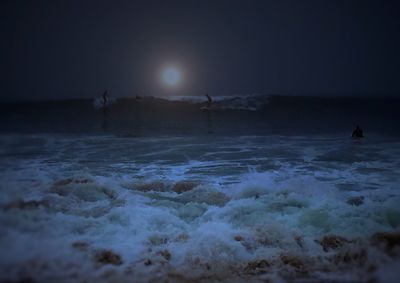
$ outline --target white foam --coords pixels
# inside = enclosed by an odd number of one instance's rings
[[[298,145],[299,139],[291,141],[285,140],[284,148],[290,146],[292,151],[286,151],[287,157],[280,152],[275,168],[258,173],[258,162],[267,162],[269,158],[256,156],[260,150],[274,156],[277,146],[254,137],[247,137],[240,140],[248,158],[230,156],[226,140],[216,140],[213,145],[204,145],[212,154],[197,155],[197,159],[157,162],[150,161],[163,153],[166,139],[158,144],[159,151],[154,152],[151,159],[121,162],[122,157],[107,155],[109,159],[99,158],[101,164],[81,165],[80,161],[88,158],[88,153],[105,147],[96,141],[91,148],[89,141],[81,140],[82,146],[70,147],[70,139],[46,145],[61,147],[59,151],[52,149],[55,155],[38,156],[24,161],[17,157],[6,160],[9,169],[0,173],[1,183],[0,248],[5,256],[0,256],[1,279],[18,279],[21,274],[44,282],[55,275],[70,279],[75,272],[82,278],[107,282],[111,280],[102,273],[111,270],[123,279],[129,269],[145,281],[174,272],[198,279],[206,274],[215,280],[231,276],[230,270],[243,271],[251,261],[267,260],[271,265],[267,275],[274,280],[286,280],[287,274],[296,273],[281,261],[281,255],[297,256],[316,278],[363,280],[369,276],[362,265],[350,265],[356,272],[347,274],[328,261],[336,252],[325,253],[317,241],[328,235],[337,235],[354,240],[344,252],[357,252],[361,249],[368,249],[368,263],[376,265],[379,282],[392,282],[398,265],[388,265],[390,258],[385,252],[369,245],[369,237],[376,232],[398,231],[400,224],[399,196],[398,185],[392,174],[400,171],[396,166],[386,167],[387,163],[376,161],[353,162],[344,166],[317,159],[325,151],[315,144],[315,149],[305,151],[308,157],[302,158],[304,150]],[[102,249],[110,250],[121,256],[123,263],[115,266],[96,263],[95,253]],[[194,180],[200,184],[183,192],[171,191],[175,182]],[[257,162],[251,170],[218,172],[213,170],[230,168],[250,160]],[[173,140],[179,150],[191,156],[188,140]],[[140,152],[138,143],[148,143],[140,140],[120,140],[125,148],[129,146]],[[336,185],[347,182],[361,189],[345,191]],[[362,167],[388,169],[366,174],[357,170]],[[361,205],[352,205],[347,202],[348,198],[363,196]],[[80,251],[71,245],[80,241],[89,245]],[[372,182],[381,185],[380,190],[364,188]],[[118,139],[106,138],[106,143],[119,143]],[[170,253],[170,260],[160,253],[166,250]],[[60,159],[60,151],[71,159]],[[21,199],[26,203],[12,202]],[[196,146],[204,146],[198,140]],[[30,199],[38,202],[29,204]]]

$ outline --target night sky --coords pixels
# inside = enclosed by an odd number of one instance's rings
[[[400,91],[400,1],[288,1],[277,0],[271,1],[189,1],[100,1],[96,0],[68,1],[4,1],[0,2],[0,18],[1,100],[28,100],[82,98],[93,98],[107,88],[113,96],[122,97],[138,95],[201,95],[207,92],[213,95],[250,94],[337,95],[398,95]],[[174,89],[168,88],[160,82],[159,75],[162,67],[174,63],[182,72],[182,83]]]

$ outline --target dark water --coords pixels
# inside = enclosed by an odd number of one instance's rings
[[[154,135],[200,135],[204,134],[229,135],[261,135],[278,134],[291,135],[314,134],[349,134],[355,125],[359,124],[365,129],[366,133],[400,136],[400,99],[360,98],[343,97],[338,98],[296,97],[274,96],[250,96],[248,97],[214,97],[215,102],[212,111],[201,112],[200,108],[205,105],[201,97],[183,97],[170,100],[149,97],[145,97],[139,100],[133,99],[119,99],[105,111],[95,108],[92,100],[78,100],[5,104],[1,104],[0,119],[0,131],[10,133],[81,133],[85,134],[106,132],[121,135],[149,136]]]
[[[74,101],[2,104],[0,134],[0,282],[313,282],[398,282],[400,262],[400,186],[399,100],[339,98],[274,97],[252,96],[244,98],[216,98],[212,111],[202,111],[203,98],[144,98],[140,100],[119,99],[106,110],[96,108],[98,101]],[[366,138],[354,141],[349,136],[356,123],[364,128]]]

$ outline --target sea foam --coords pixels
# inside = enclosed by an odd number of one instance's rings
[[[223,138],[202,140],[186,138],[160,138],[159,142],[136,138],[93,137],[89,138],[42,136],[36,146],[31,144],[28,155],[12,155],[2,161],[1,181],[0,246],[2,253],[0,260],[1,280],[20,280],[28,278],[41,282],[95,281],[104,282],[146,282],[164,279],[175,282],[197,281],[202,282],[218,281],[227,282],[261,281],[288,282],[295,280],[324,281],[391,282],[397,274],[399,228],[400,222],[397,151],[388,151],[387,143],[355,146],[351,144],[337,144],[337,139],[317,139],[269,137],[240,137],[241,145]],[[8,138],[4,142],[16,151],[31,143],[28,138]],[[349,158],[331,158],[339,151],[348,151]],[[169,160],[165,158],[165,144],[173,143],[176,147],[168,151]],[[121,152],[106,152],[111,144]],[[390,148],[397,148],[398,144],[392,141]],[[383,163],[377,156],[387,155]]]

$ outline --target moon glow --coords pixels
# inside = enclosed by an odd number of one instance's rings
[[[177,68],[173,67],[168,67],[163,71],[162,75],[162,79],[165,84],[169,86],[176,86],[181,80],[181,74],[179,70]]]

